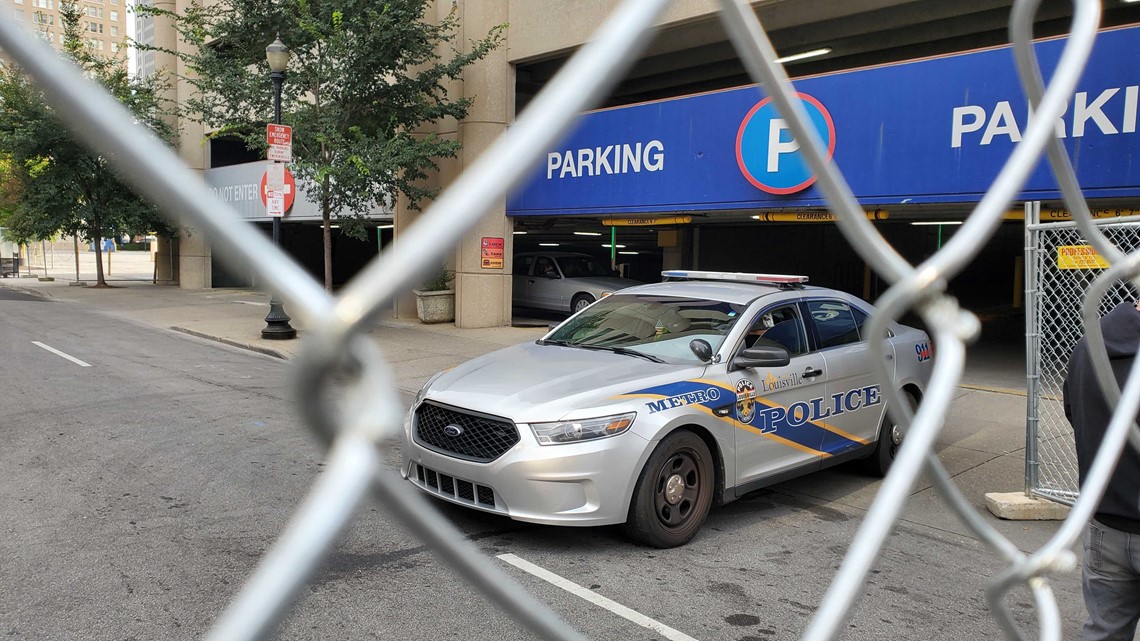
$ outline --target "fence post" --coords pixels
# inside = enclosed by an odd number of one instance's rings
[[[1040,201],[1025,202],[1024,226],[1025,230],[1025,303],[1026,349],[1027,405],[1026,418],[1025,473],[1025,493],[1027,497],[1031,496],[1038,483],[1038,458],[1037,447],[1038,425],[1037,406],[1039,378],[1039,329],[1037,325],[1038,295],[1037,282],[1036,237],[1040,214]]]

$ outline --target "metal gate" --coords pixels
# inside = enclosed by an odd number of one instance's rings
[[[1026,318],[1028,399],[1027,408],[1026,493],[1071,505],[1079,495],[1077,462],[1072,429],[1064,414],[1062,394],[1068,360],[1074,346],[1085,333],[1082,309],[1088,289],[1108,263],[1098,263],[1087,238],[1074,222],[1039,222],[1039,203],[1028,203],[1026,210]],[[1106,239],[1126,254],[1140,249],[1140,217],[1100,219],[1095,224]],[[1121,302],[1136,300],[1136,290],[1125,281],[1115,280],[1104,297],[1093,302],[1100,317]]]
[[[516,122],[466,169],[403,236],[334,297],[252,227],[233,224],[238,215],[221,205],[172,151],[133,124],[130,113],[11,21],[0,21],[0,46],[43,87],[52,106],[90,146],[112,159],[130,183],[169,215],[208,233],[235,267],[252,269],[305,318],[308,331],[294,370],[293,391],[306,421],[330,448],[326,469],[275,546],[218,621],[209,639],[260,639],[279,621],[368,493],[485,596],[537,636],[550,639],[582,639],[581,635],[489,560],[412,487],[385,465],[382,452],[402,431],[403,414],[387,362],[377,346],[362,336],[390,299],[407,290],[515,186],[570,127],[576,115],[593,106],[622,77],[649,40],[650,30],[670,4],[667,0],[626,0],[532,101]],[[1024,638],[1007,606],[1007,594],[1018,588],[1032,593],[1042,640],[1060,639],[1060,615],[1048,574],[1074,568],[1073,548],[1107,483],[1112,466],[1096,466],[1065,522],[1045,545],[1028,555],[999,533],[972,506],[932,452],[964,371],[965,343],[979,332],[979,320],[944,293],[945,285],[981,251],[1041,158],[1047,153],[1068,207],[1113,267],[1101,273],[1090,292],[1111,278],[1136,278],[1140,271],[1140,251],[1126,256],[1104,242],[1094,229],[1063,144],[1055,135],[1054,124],[1065,111],[1092,50],[1100,17],[1099,1],[1076,0],[1071,31],[1046,88],[1031,43],[1033,19],[1040,0],[1016,0],[1010,23],[1014,57],[1034,114],[1009,159],[957,234],[923,263],[912,266],[874,229],[815,131],[749,1],[721,0],[721,23],[751,76],[761,83],[794,136],[845,237],[868,264],[890,284],[867,328],[868,336],[883,336],[888,322],[914,309],[922,318],[940,349],[928,391],[915,411],[892,385],[882,385],[888,404],[908,432],[898,456],[802,638],[808,641],[834,639],[843,629],[919,475],[925,471],[951,509],[995,553],[998,564],[986,591],[989,608],[1008,639]],[[1125,447],[1140,400],[1140,360],[1124,389],[1105,392],[1120,401],[1101,450],[1115,456]],[[329,405],[329,385],[343,378],[348,363],[354,375],[337,408]],[[867,344],[880,382],[890,381],[880,341]],[[1091,307],[1083,318],[1097,318]]]

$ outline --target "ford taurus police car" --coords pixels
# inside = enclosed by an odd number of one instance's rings
[[[847,460],[863,458],[875,472],[887,472],[904,434],[888,415],[882,385],[871,372],[867,331],[871,305],[839,291],[811,286],[800,276],[667,270],[665,282],[632,287],[602,299],[567,319],[539,340],[484,355],[433,377],[416,396],[405,423],[402,474],[422,490],[451,502],[529,522],[574,526],[622,524],[633,539],[659,548],[685,544],[698,532],[711,506],[731,501],[750,491]],[[932,369],[930,338],[919,330],[892,322],[882,339],[893,385],[917,403]]]

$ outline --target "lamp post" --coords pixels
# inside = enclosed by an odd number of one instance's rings
[[[279,36],[265,49],[274,89],[274,124],[281,124],[281,97],[283,80],[290,56],[288,48],[283,44]],[[296,329],[290,325],[291,318],[286,314],[275,290],[270,295],[270,310],[265,319],[266,325],[261,332],[262,339],[278,340],[291,339],[296,338]],[[272,222],[272,236],[274,245],[280,247],[280,238],[281,216],[274,216]]]

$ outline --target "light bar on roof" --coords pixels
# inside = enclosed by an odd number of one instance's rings
[[[662,276],[668,278],[682,278],[702,280],[710,280],[744,282],[770,284],[802,284],[808,282],[808,277],[800,275],[770,274],[685,270],[668,270],[662,272]]]

